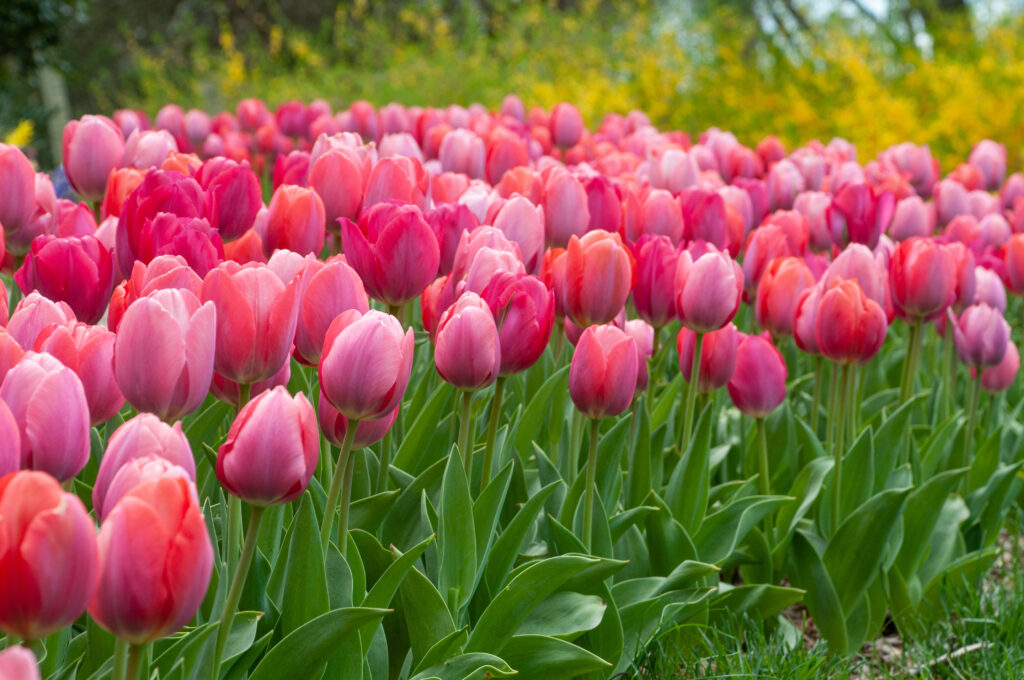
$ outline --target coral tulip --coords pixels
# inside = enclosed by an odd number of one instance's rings
[[[757,322],[775,337],[792,335],[795,309],[802,293],[815,284],[814,276],[802,259],[795,257],[774,259],[761,278],[757,291],[755,310]]]
[[[618,235],[598,230],[586,233],[582,238],[572,237],[569,242],[565,264],[565,312],[578,325],[582,327],[610,322],[623,306],[628,298],[633,282],[632,259]]]
[[[832,284],[822,296],[817,308],[815,322],[815,336],[818,347],[825,357],[840,364],[866,363],[880,350],[887,333],[887,321],[884,311],[875,301],[867,297],[855,279],[845,279]]]
[[[115,379],[113,369],[113,355],[115,334],[105,328],[81,323],[62,325],[51,325],[44,328],[37,338],[34,347],[35,351],[52,355],[73,371],[81,380],[88,406],[91,426],[97,426],[107,421],[119,412],[125,401]]]

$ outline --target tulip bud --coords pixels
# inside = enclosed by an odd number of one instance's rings
[[[246,162],[238,163],[225,158],[215,158],[204,163],[197,173],[196,178],[208,195],[212,196],[216,210],[216,223],[223,241],[232,241],[240,237],[252,227],[257,214],[262,206],[262,195],[259,179]]]
[[[545,219],[545,234],[547,243],[564,248],[572,236],[581,237],[588,229],[591,219],[588,206],[588,195],[580,181],[566,170],[556,167],[548,172],[544,187],[542,214]]]
[[[643,392],[647,390],[649,382],[648,358],[653,355],[654,336],[655,332],[654,328],[641,319],[632,319],[624,323],[624,331],[633,340],[637,355],[637,363],[638,369],[637,373],[636,392]]]
[[[552,110],[550,120],[550,129],[553,143],[562,148],[571,147],[578,143],[584,131],[584,125],[582,117],[578,109],[572,103],[563,102],[556,105]]]
[[[144,170],[159,167],[172,152],[177,152],[179,147],[173,135],[165,130],[135,130],[125,139],[123,166]]]
[[[685,237],[685,227],[683,215],[679,203],[668,191],[661,189],[652,189],[647,195],[641,206],[642,234],[664,235],[669,237],[673,244],[679,244]],[[638,239],[641,234],[636,234]]]
[[[529,275],[501,272],[496,275],[480,295],[489,307],[497,324],[501,359],[500,375],[506,376],[525,371],[540,358],[549,341],[554,321],[554,294],[537,278]]]
[[[697,186],[700,168],[695,155],[677,148],[669,148],[654,155],[650,161],[650,183],[653,188],[665,190],[671,194],[677,194],[687,188]]]
[[[633,339],[623,331],[609,324],[586,327],[576,346],[571,362],[569,376],[569,391],[574,404],[584,416],[591,418],[611,417],[623,413],[631,403],[637,383],[638,363],[637,351]]]
[[[581,327],[610,322],[623,307],[632,287],[632,258],[623,245],[619,235],[601,231],[590,231],[581,238],[572,237],[569,242],[565,264],[565,299],[566,313]]]
[[[36,174],[29,160],[18,147],[0,143],[0,206],[0,222],[8,236],[16,232],[29,223],[36,206]]]
[[[819,283],[804,290],[797,302],[794,309],[793,332],[795,343],[800,350],[810,355],[820,355],[821,351],[817,341],[816,332],[816,323],[818,310],[821,299],[827,290],[821,281]]]
[[[1024,294],[1024,234],[1015,234],[1007,242],[1003,250],[1003,255],[1006,271],[1006,281],[1009,288],[1014,294],[1020,295]]]
[[[659,330],[677,318],[674,290],[675,273],[679,252],[666,235],[644,235],[636,243],[634,247],[636,281],[632,292],[637,315]]]
[[[476,293],[468,292],[460,297],[441,317],[436,331],[435,364],[439,374],[446,381],[464,391],[474,391],[489,386],[497,379],[501,366],[501,347],[496,326],[489,307]]]
[[[677,312],[684,326],[698,332],[704,333],[720,328],[732,320],[738,310],[743,289],[743,273],[730,256],[712,247],[694,260],[689,251],[684,251],[680,254],[676,268],[674,287]]]
[[[401,156],[393,156],[380,159],[368,175],[363,202],[364,211],[377,204],[394,200],[413,204],[421,209],[425,206],[427,193],[429,186],[429,177],[419,160]]]
[[[990,269],[978,266],[974,271],[976,284],[974,297],[971,303],[985,303],[1005,314],[1007,305],[1006,290],[999,275]]]
[[[683,238],[688,241],[703,241],[724,250],[728,240],[726,208],[724,200],[717,192],[698,188],[692,188],[680,195],[684,227]]]
[[[96,323],[103,316],[109,301],[113,285],[113,262],[106,248],[93,236],[72,237],[42,236],[34,240],[30,251],[23,264],[15,274],[15,280],[25,294],[36,291],[51,299],[68,303],[78,319],[88,323]]]
[[[736,359],[736,350],[739,339],[739,334],[734,324],[729,323],[721,328],[703,335],[697,382],[697,391],[707,394],[725,386],[731,378],[734,371]],[[687,382],[692,382],[692,373],[696,334],[692,330],[683,327],[677,337],[677,347],[680,369]]]
[[[984,188],[990,191],[998,190],[1006,174],[1007,162],[1007,152],[1004,145],[985,139],[975,145],[969,156],[968,162],[973,166],[979,169],[983,177]]]
[[[857,281],[849,279],[833,283],[823,295],[817,309],[815,323],[815,335],[818,347],[825,357],[840,364],[865,363],[879,351],[886,337],[887,323],[885,313],[877,303],[866,296]]]
[[[834,241],[838,244],[857,243],[865,244],[872,249],[877,245],[880,236],[888,226],[891,220],[895,203],[895,196],[890,192],[877,193],[868,183],[857,181],[844,183],[833,197],[833,202],[827,212],[827,217]]]
[[[0,653],[0,680],[40,680],[41,676],[37,665],[35,656],[29,648],[18,645],[13,645]]]
[[[934,232],[936,220],[936,212],[934,203],[927,203],[919,196],[910,196],[903,199],[896,204],[894,216],[889,227],[889,234],[894,240],[902,241],[912,237],[928,237]]]
[[[513,196],[498,211],[490,222],[511,241],[518,244],[523,263],[528,273],[538,273],[544,250],[544,211],[542,207],[535,206],[524,196]]]
[[[6,326],[7,333],[26,351],[33,349],[36,340],[40,333],[48,326],[52,324],[63,325],[75,322],[75,315],[71,308],[64,302],[54,302],[36,292],[31,292],[18,303]]]
[[[769,209],[772,211],[780,209],[791,209],[796,195],[805,190],[804,178],[798,167],[786,158],[771,166],[767,177],[769,201]]]
[[[1015,344],[1011,341],[1006,344],[1006,349],[1003,359],[997,364],[983,370],[981,374],[981,386],[986,392],[997,393],[1009,389],[1015,381],[1020,365],[1020,357]]]
[[[785,399],[786,391],[787,367],[783,357],[765,332],[761,335],[741,335],[736,348],[735,368],[727,386],[730,397],[734,404],[743,414],[753,418],[763,418],[775,410]]]
[[[0,544],[0,630],[26,640],[39,640],[70,625],[82,614],[95,589],[99,573],[95,528],[82,502],[73,494],[64,492],[56,480],[43,472],[21,471],[0,478],[0,534],[4,539]],[[22,680],[29,676],[12,676]]]
[[[72,120],[65,125],[62,137],[62,149],[63,165],[69,182],[78,194],[89,201],[96,202],[103,198],[111,171],[121,167],[125,150],[125,141],[122,132],[108,117],[87,115],[78,120]]]
[[[88,406],[91,425],[96,426],[107,421],[119,412],[125,401],[114,377],[113,368],[113,354],[115,334],[103,327],[79,323],[63,325],[51,325],[43,329],[37,338],[34,347],[35,351],[50,354],[73,371],[81,380]]]
[[[353,309],[365,314],[369,309],[368,300],[361,281],[355,271],[342,259],[334,259],[307,272],[309,278],[299,303],[295,339],[295,357],[308,365],[318,365],[328,327],[335,318],[344,311]]]
[[[998,365],[1004,358],[1009,341],[1010,327],[999,310],[984,303],[970,305],[958,318],[950,314],[950,320],[953,324],[954,338],[958,356],[966,364],[974,368],[984,368]]]
[[[765,223],[753,230],[747,239],[745,247],[742,267],[746,297],[750,302],[754,300],[762,274],[775,259],[797,255],[791,249],[783,229],[780,225],[772,223]]]
[[[792,335],[794,315],[797,302],[804,291],[816,283],[813,275],[802,259],[793,257],[775,259],[762,276],[757,291],[755,311],[758,324],[771,333],[774,337]]]
[[[464,174],[474,179],[481,179],[484,175],[486,155],[486,147],[483,139],[470,130],[466,129],[456,129],[448,132],[442,140],[438,152],[438,158],[444,171]]]
[[[816,252],[828,251],[834,244],[828,221],[828,210],[831,205],[832,199],[830,195],[824,192],[814,191],[807,191],[798,195],[793,204],[793,210],[800,212],[808,220],[809,238],[809,245]]]
[[[125,312],[118,327],[114,350],[114,372],[119,386],[127,401],[138,410],[152,412],[165,421],[177,420],[199,407],[205,398],[212,378],[216,343],[217,314],[214,303],[201,304],[198,298],[188,290],[168,289],[156,291],[132,303]]]
[[[852,279],[857,281],[865,295],[879,305],[886,314],[887,319],[892,319],[894,312],[889,285],[888,267],[886,259],[887,255],[874,253],[862,244],[852,243],[845,248],[826,269],[822,279],[825,289],[829,288],[833,282],[845,279]]]
[[[179,476],[164,476],[143,482],[124,495],[103,521],[98,540],[101,578],[88,610],[99,625],[116,636],[133,644],[144,644],[177,632],[194,617],[207,591],[212,571],[213,552],[206,526],[189,482]]]
[[[325,211],[323,202],[314,190],[292,185],[283,185],[276,190],[268,209],[267,230],[263,241],[265,253],[269,256],[278,249],[286,249],[302,254],[317,254],[322,250],[325,237]]]
[[[905,318],[921,318],[928,320],[941,313],[955,298],[957,265],[952,252],[939,244],[929,239],[913,237],[900,243],[892,256],[889,270],[894,304],[898,312]]]

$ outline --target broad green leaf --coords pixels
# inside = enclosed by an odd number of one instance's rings
[[[519,626],[516,635],[541,635],[571,640],[600,624],[607,605],[599,597],[573,592],[559,592],[553,594],[536,606]]]
[[[502,507],[505,501],[513,474],[514,464],[510,461],[490,482],[473,504],[472,514],[475,531],[478,565],[485,566],[486,561],[489,550],[494,540]]]
[[[399,589],[402,604],[400,613],[404,616],[413,655],[413,664],[417,665],[419,661],[437,641],[451,634],[456,630],[453,618],[443,599],[429,579],[414,568],[408,572]]]
[[[884,489],[889,475],[898,460],[900,448],[907,434],[906,430],[913,411],[928,394],[921,393],[912,397],[889,415],[878,428],[874,436],[873,448],[874,452],[874,492],[878,492]]]
[[[414,564],[433,541],[435,537],[431,536],[409,551],[403,554],[399,553],[397,557],[384,571],[362,601],[361,606],[372,608],[384,608],[388,607],[410,569],[414,569]],[[369,641],[369,637],[373,630],[374,623],[370,623],[359,631],[365,646]],[[396,548],[392,547],[392,552],[397,552]]]
[[[369,532],[374,533],[398,499],[400,491],[396,489],[386,491],[370,496],[359,499],[351,503],[349,518],[351,527],[358,527]]]
[[[653,490],[645,500],[644,504],[659,508],[659,512],[649,514],[645,520],[647,544],[654,574],[666,575],[685,560],[698,558],[697,549],[686,531],[673,516],[663,501]]]
[[[530,634],[517,634],[510,639],[502,651],[503,656],[518,673],[518,677],[533,680],[562,680],[566,678],[577,677],[611,668],[612,664],[589,651],[581,647],[557,638]]]
[[[745,614],[751,615],[761,620],[768,620],[802,599],[805,591],[797,589],[765,584],[755,584],[727,588],[720,586],[719,592],[711,598],[710,605],[711,610],[718,609],[725,612],[727,616],[741,616]]]
[[[658,507],[639,505],[617,514],[609,519],[609,525],[612,542],[616,543],[629,528],[644,520],[647,515],[658,511]]]
[[[393,465],[410,473],[417,474],[433,461],[425,460],[425,452],[429,451],[427,444],[432,437],[444,412],[450,408],[450,401],[455,391],[450,384],[442,381],[417,415],[412,425],[403,435],[401,443],[394,455]]]
[[[472,521],[473,513],[473,504],[462,460],[457,448],[453,446],[446,468],[442,484],[442,496],[439,512],[438,543],[439,557],[438,589],[447,602],[449,610],[457,617],[463,605],[469,601],[474,585],[477,568],[476,535]]]
[[[902,574],[914,574],[924,559],[932,533],[941,514],[946,499],[965,473],[965,468],[941,473],[930,479],[909,494],[903,514],[904,532],[902,544],[894,565]]]
[[[248,677],[249,673],[255,662],[263,653],[270,644],[273,637],[273,632],[268,632],[261,637],[252,644],[249,649],[236,660],[226,674],[223,680],[242,680]]]
[[[870,426],[861,432],[842,460],[842,484],[841,509],[843,518],[848,516],[872,495],[874,483],[874,452],[872,442],[872,432]]]
[[[665,424],[670,414],[677,397],[684,383],[684,378],[680,371],[669,384],[654,401],[650,416],[650,426],[652,432],[657,431],[661,426]]]
[[[502,659],[488,653],[468,653],[451,658],[439,664],[426,669],[414,676],[411,680],[483,680],[487,678],[515,676],[516,672]]]
[[[709,482],[709,457],[711,423],[713,409],[708,405],[700,415],[692,438],[670,477],[666,492],[665,501],[673,515],[688,532],[692,534],[697,530],[703,520],[707,505]]]
[[[805,590],[804,602],[823,637],[828,643],[830,649],[839,654],[845,654],[848,640],[844,612],[833,581],[820,556],[806,535],[799,530],[793,535],[793,564],[795,568],[795,585]]]
[[[420,661],[417,667],[413,669],[412,675],[416,675],[427,668],[441,664],[459,653],[468,639],[468,628],[462,628],[446,636],[433,645]]]
[[[286,535],[283,548],[274,567],[267,588],[268,595],[282,614],[277,625],[282,635],[286,636],[307,622],[329,611],[329,597],[319,529],[309,494],[303,494],[296,514]]]
[[[551,402],[552,396],[556,391],[564,392],[567,385],[569,366],[567,365],[551,374],[538,390],[524,410],[517,425],[514,443],[517,450],[523,453],[529,452],[531,448],[531,443],[536,437],[541,428],[548,420],[549,416],[558,417],[551,414]]]
[[[424,538],[416,538],[419,527],[410,521],[410,517],[416,515],[421,506],[423,492],[431,493],[438,488],[447,465],[447,459],[442,459],[433,464],[417,476],[412,483],[403,488],[396,502],[382,524],[380,533],[382,540],[404,550],[410,548]]]
[[[778,549],[785,550],[791,537],[799,522],[811,508],[817,499],[826,478],[834,466],[834,462],[830,457],[813,458],[798,474],[789,492],[789,496],[796,498],[798,502],[785,505],[778,512],[776,529],[777,535]]]
[[[538,513],[549,496],[562,483],[555,481],[543,487],[526,502],[505,529],[495,541],[489,553],[485,567],[485,580],[488,588],[493,594],[502,586],[519,553],[520,548]]]
[[[693,540],[700,560],[709,563],[719,563],[727,558],[747,533],[769,513],[795,500],[789,497],[777,496],[748,496],[734,501],[720,510],[707,516]]]

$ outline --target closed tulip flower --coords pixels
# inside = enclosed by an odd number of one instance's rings
[[[828,251],[834,244],[828,222],[828,212],[832,199],[830,195],[824,192],[816,191],[805,191],[798,195],[794,201],[793,210],[800,212],[808,220],[809,236],[809,247],[816,252]]]
[[[155,258],[148,263],[135,262],[127,281],[116,288],[112,296],[108,313],[108,326],[111,330],[116,331],[121,318],[129,305],[136,300],[158,290],[175,288],[189,290],[198,297],[201,293],[202,279],[182,256],[174,255],[163,255]]]
[[[165,130],[135,130],[129,134],[125,141],[123,164],[126,166],[144,170],[160,167],[170,154],[179,151],[179,147],[173,135]]]
[[[545,237],[544,232],[544,211],[542,207],[533,205],[527,198],[517,195],[508,200],[498,211],[491,222],[498,229],[511,241],[519,246],[521,258],[528,273],[538,273],[544,250]]]
[[[9,237],[31,221],[36,206],[36,174],[29,160],[18,147],[0,143],[0,206],[0,223]]]
[[[325,264],[309,271],[305,289],[299,302],[295,338],[295,357],[308,365],[318,365],[327,331],[334,319],[343,312],[352,308],[364,314],[369,310],[368,300],[359,276],[343,259],[332,259]]]
[[[1006,271],[1006,282],[1011,292],[1018,295],[1024,295],[1024,234],[1014,234],[1003,247],[1003,259]]]
[[[19,424],[4,401],[0,400],[0,477],[21,469],[21,438]]]
[[[489,307],[497,323],[501,360],[500,375],[507,376],[526,370],[538,360],[547,346],[553,328],[554,316],[554,294],[538,278],[523,274],[503,272],[496,275],[480,295]]]
[[[262,195],[259,180],[246,161],[239,163],[222,157],[217,157],[205,162],[196,174],[196,179],[203,188],[213,199],[216,210],[216,223],[223,241],[232,241],[238,238],[251,228],[262,205]]]
[[[953,310],[958,313],[974,302],[976,287],[976,258],[970,249],[962,243],[956,241],[943,245],[943,249],[952,255],[955,265],[954,272],[954,298],[951,303]]]
[[[654,328],[642,319],[632,319],[624,323],[624,330],[633,340],[637,354],[638,370],[637,375],[636,392],[643,392],[647,390],[650,378],[647,364],[648,360],[653,354],[654,346]]]
[[[698,183],[700,168],[696,157],[693,153],[689,153],[677,148],[670,148],[653,155],[650,162],[650,183],[653,188],[666,190],[672,194],[677,194],[686,188],[694,186]]]
[[[674,321],[677,317],[674,289],[675,272],[679,251],[667,236],[659,235],[644,235],[637,242],[634,247],[636,281],[632,292],[634,304],[638,315],[654,327],[659,329]]]
[[[156,291],[136,301],[125,311],[117,331],[114,353],[114,371],[119,386],[127,401],[138,410],[152,412],[165,421],[177,420],[199,407],[205,398],[212,378],[216,343],[217,313],[213,302],[201,304],[198,298],[188,290],[166,289]]]
[[[102,523],[123,497],[140,485],[157,478],[179,478],[187,482],[194,499],[198,504],[198,496],[194,483],[194,476],[182,467],[154,454],[150,454],[141,457],[130,459],[117,469],[106,490],[102,507],[94,507],[98,519]]]
[[[0,653],[0,680],[40,680],[40,675],[35,656],[31,650],[23,646],[13,645]]]
[[[0,618],[0,630],[24,640],[39,640],[70,625],[83,613],[96,587],[99,571],[95,528],[82,502],[73,494],[65,492],[56,480],[43,472],[21,471],[0,478]],[[31,676],[17,675],[18,680]]]
[[[769,201],[769,209],[772,211],[780,209],[791,209],[796,195],[805,190],[805,182],[802,174],[795,164],[786,158],[771,166],[767,177]]]
[[[86,396],[90,417],[90,425],[97,426],[107,421],[119,412],[125,401],[114,377],[113,366],[113,355],[115,334],[105,328],[81,323],[62,325],[49,325],[40,333],[35,342],[35,351],[52,355],[73,371],[80,379]]]
[[[102,116],[87,115],[78,120],[72,120],[65,125],[62,137],[62,149],[63,165],[69,182],[78,194],[89,201],[96,202],[103,198],[111,171],[122,166],[125,148],[125,141],[122,132],[109,118]]]
[[[493,135],[489,144],[485,164],[485,172],[487,181],[492,184],[497,184],[508,171],[514,168],[528,165],[530,161],[529,153],[526,142],[518,136],[506,130],[502,129],[500,133]]]
[[[703,241],[725,250],[728,238],[726,204],[720,195],[716,192],[699,188],[692,188],[680,195],[680,199],[684,225],[683,238],[688,241]]]
[[[180,255],[201,277],[225,258],[222,241],[218,232],[205,218],[182,217],[169,213],[158,213],[152,220],[146,220],[139,232],[138,248],[135,253],[137,261],[147,263],[161,255]]]
[[[803,291],[815,285],[815,278],[802,259],[793,257],[775,259],[761,278],[757,292],[755,311],[758,323],[774,337],[792,335],[795,308]]]
[[[974,269],[976,283],[974,297],[971,303],[985,303],[1005,314],[1007,305],[1006,290],[999,275],[990,269],[978,266]]]
[[[21,444],[21,468],[45,471],[62,482],[74,477],[88,462],[90,449],[89,432],[89,411],[82,383],[74,372],[51,355],[29,352],[8,373],[0,389],[0,399],[4,400],[18,424]]]
[[[1009,342],[1010,327],[999,310],[984,303],[970,305],[958,318],[952,317],[955,343],[957,354],[964,363],[974,368],[984,368],[998,365],[1003,359]]]
[[[309,170],[309,185],[323,201],[326,230],[337,233],[339,218],[354,220],[358,217],[363,201],[363,193],[370,170],[371,160],[369,156],[362,153],[358,150],[346,147],[336,147],[328,150],[317,157],[312,163]]]
[[[611,325],[596,325],[585,328],[578,342],[571,361],[569,376],[569,389],[572,400],[583,415],[593,419],[616,416],[627,410],[632,400],[637,381],[638,365],[637,353],[634,341],[623,331]]]
[[[364,210],[379,203],[395,200],[413,204],[421,209],[425,206],[429,183],[429,177],[419,160],[402,156],[391,156],[380,159],[370,172],[367,180],[363,203]]]
[[[957,268],[953,253],[938,243],[929,239],[913,237],[899,243],[890,262],[890,277],[893,300],[897,310],[904,318],[931,320],[955,300]]]
[[[887,319],[891,319],[894,314],[886,256],[879,252],[874,253],[862,244],[852,243],[847,246],[828,266],[822,278],[825,288],[829,288],[833,282],[845,279],[856,280],[865,294],[879,305],[886,314]]]
[[[572,236],[580,237],[587,231],[591,220],[588,204],[588,194],[579,180],[565,169],[555,166],[546,174],[543,198],[543,213],[545,220],[545,232],[547,243],[564,248]]]
[[[393,203],[381,203],[363,211],[357,224],[347,220],[341,220],[342,245],[348,262],[359,275],[369,296],[395,307],[416,297],[436,278],[440,261],[440,250],[434,233],[416,206]]]
[[[664,235],[669,237],[674,244],[679,244],[685,237],[685,227],[682,211],[679,203],[668,191],[661,189],[653,189],[647,195],[641,205],[642,234]]]
[[[483,140],[471,130],[465,129],[456,129],[448,132],[442,139],[438,153],[438,158],[444,171],[453,172],[464,174],[474,179],[482,179],[484,174],[486,155],[486,146]]]
[[[381,418],[398,406],[408,384],[413,357],[414,337],[412,329],[404,330],[396,318],[373,309],[363,314],[356,310],[349,310],[339,315],[330,326],[326,335],[318,372],[322,391],[332,406],[348,418],[359,420]]]
[[[39,335],[46,327],[52,324],[63,325],[77,321],[73,310],[64,302],[55,302],[41,295],[37,292],[32,292],[22,299],[17,305],[6,326],[7,333],[20,345],[23,350],[32,350]]]
[[[614,185],[609,178],[603,175],[582,178],[581,182],[586,193],[589,219],[587,230],[603,230],[615,233],[621,232],[623,218],[623,211],[622,204]]]
[[[746,298],[751,302],[754,300],[762,274],[775,259],[785,257],[798,255],[790,248],[789,242],[783,229],[780,225],[772,223],[765,223],[751,231],[747,239],[745,247],[742,267]]]
[[[440,255],[439,274],[447,274],[452,270],[457,250],[463,234],[471,232],[480,225],[480,220],[467,206],[453,203],[444,203],[425,213],[424,218],[432,229],[438,242]]]
[[[726,254],[713,248],[694,259],[688,250],[682,252],[677,263],[674,286],[677,312],[684,326],[700,333],[716,330],[731,321],[738,310],[743,289],[743,274],[738,265]]]
[[[435,363],[439,374],[446,381],[464,391],[475,391],[492,384],[497,379],[501,366],[501,345],[494,319],[488,306],[477,294],[470,292],[461,296],[441,317],[436,334]]]
[[[214,365],[216,372],[238,383],[249,384],[268,379],[275,374],[288,359],[294,337],[298,312],[296,282],[285,285],[269,267],[255,263],[242,266],[228,261],[210,272],[204,280],[201,297],[204,302],[213,303],[217,311],[216,352]]]
[[[590,231],[581,238],[571,237],[565,257],[565,312],[578,325],[582,327],[610,322],[623,307],[629,295],[633,282],[632,259],[618,235],[602,231]]]
[[[99,625],[116,636],[133,644],[144,644],[177,632],[194,617],[206,593],[212,571],[213,551],[207,529],[189,482],[179,476],[165,476],[144,482],[124,495],[102,523],[97,543],[101,567],[99,584],[89,607],[89,612]]]
[[[268,256],[278,249],[286,249],[302,254],[312,253],[317,254],[322,250],[325,237],[325,211],[323,202],[314,190],[292,185],[283,185],[276,190],[269,206],[266,235],[263,239],[264,251]]]
[[[981,388],[988,392],[995,393],[1005,391],[1011,387],[1016,379],[1020,364],[1019,353],[1014,343],[1010,340],[1007,344],[1004,356],[1000,363],[983,370],[981,376]]]
[[[919,196],[909,196],[897,202],[893,218],[888,229],[889,236],[897,241],[902,241],[912,237],[924,237],[929,236],[934,232],[936,221],[936,212],[934,203],[927,203]]]
[[[102,520],[114,505],[107,503],[107,491],[119,470],[130,461],[150,457],[159,457],[184,470],[190,479],[195,480],[195,464],[191,448],[179,422],[169,425],[150,413],[140,413],[117,428],[111,436],[100,463],[92,495],[93,506]]]
[[[697,391],[707,394],[725,386],[731,378],[734,371],[739,334],[734,324],[730,323],[717,330],[703,335],[697,382]],[[696,334],[690,329],[682,328],[677,337],[677,347],[680,369],[687,382],[692,382],[692,371]]]
[[[302,494],[309,482],[317,465],[319,452],[319,435],[314,410],[304,394],[290,395],[285,387],[279,386],[258,396],[243,407],[231,426],[225,443],[219,448],[217,458],[217,476],[226,490],[250,504],[260,507],[288,503]]]
[[[983,177],[984,189],[991,191],[998,190],[1006,174],[1007,162],[1007,151],[1005,146],[991,140],[986,139],[977,143],[970,153],[968,161],[971,165],[979,169]]]
[[[887,322],[884,311],[878,304],[866,296],[856,280],[849,279],[836,282],[826,290],[818,306],[815,322],[815,336],[820,351],[826,358],[841,364],[866,363],[880,350],[885,339],[887,330]]]
[[[775,410],[785,399],[786,391],[787,368],[783,358],[766,333],[761,335],[744,335],[739,339],[736,349],[735,369],[727,385],[730,397],[734,404],[743,414],[753,418],[764,418]]]
[[[126,201],[133,191],[143,182],[145,175],[143,171],[136,168],[119,168],[112,171],[108,177],[100,212],[102,218],[112,217],[119,217]]]
[[[584,131],[584,125],[582,117],[578,109],[570,103],[563,102],[556,105],[552,110],[549,124],[553,143],[561,148],[568,148],[578,143]]]
[[[341,447],[344,441],[349,421],[328,402],[321,393],[318,402],[317,416],[320,428],[325,437],[332,445]],[[353,451],[370,446],[380,441],[392,427],[398,415],[399,407],[396,407],[393,411],[381,418],[373,420],[360,420],[357,425],[352,446]]]
[[[854,181],[845,184],[839,188],[828,211],[829,227],[837,244],[857,243],[864,244],[873,249],[877,244],[880,236],[888,226],[891,220],[895,204],[894,195],[889,192],[878,193],[866,182]]]
[[[36,291],[53,300],[66,302],[74,312],[77,318],[88,323],[96,323],[103,315],[108,304],[113,286],[113,262],[106,248],[93,236],[72,237],[42,236],[34,240],[30,251],[23,264],[15,274],[15,280],[24,293]]]

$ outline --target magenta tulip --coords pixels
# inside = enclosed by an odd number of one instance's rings
[[[615,416],[624,412],[632,401],[637,381],[638,367],[637,351],[633,339],[623,331],[611,325],[595,325],[585,329],[575,349],[571,362],[569,377],[569,389],[572,400],[582,414],[590,418],[599,418]]]
[[[36,174],[29,160],[19,148],[0,143],[0,223],[8,236],[19,231],[31,221],[36,205]]]
[[[442,379],[464,391],[476,391],[494,383],[501,368],[501,345],[494,319],[488,304],[476,294],[470,292],[463,295],[441,316],[436,333],[435,364]]]
[[[245,160],[240,163],[221,157],[217,157],[205,162],[196,174],[196,179],[208,195],[212,197],[216,212],[215,222],[223,241],[233,241],[241,236],[252,227],[257,214],[262,206],[262,197],[259,179]]]
[[[322,393],[319,397],[317,413],[320,428],[327,440],[335,446],[339,447],[343,445],[349,422],[347,418],[335,409],[325,398]],[[391,428],[397,417],[399,408],[397,406],[391,413],[379,419],[358,421],[351,449],[356,450],[370,446],[381,440]]]
[[[72,237],[43,236],[35,238],[23,264],[15,274],[15,280],[24,293],[36,291],[51,299],[68,303],[78,319],[88,323],[96,323],[103,315],[108,304],[113,286],[114,264],[106,248],[93,236]]]
[[[677,312],[684,326],[701,333],[719,329],[732,320],[738,310],[743,290],[743,273],[729,255],[712,247],[694,260],[689,251],[681,251],[676,268],[674,286]]]
[[[335,318],[344,311],[353,309],[365,314],[369,309],[368,300],[359,276],[343,259],[333,259],[324,264],[319,264],[307,270],[308,281],[299,303],[295,339],[295,357],[307,365],[318,365],[327,331]]]
[[[634,250],[636,279],[632,292],[634,305],[639,316],[654,327],[660,329],[677,318],[677,314],[674,291],[675,271],[680,251],[667,236],[645,234],[635,243]]]
[[[734,404],[743,414],[753,418],[764,418],[776,409],[785,399],[786,391],[787,368],[783,358],[766,333],[761,335],[741,335],[736,350],[735,368],[727,386],[730,397]]]
[[[984,368],[998,365],[1004,358],[1010,338],[1010,329],[1009,325],[999,310],[984,303],[973,304],[957,317],[950,316],[953,326],[954,337],[957,354],[964,363],[973,368]]]
[[[480,295],[489,307],[497,323],[501,360],[500,375],[506,376],[525,371],[540,358],[549,341],[554,321],[554,294],[538,278],[528,275],[502,272],[495,275]]]

